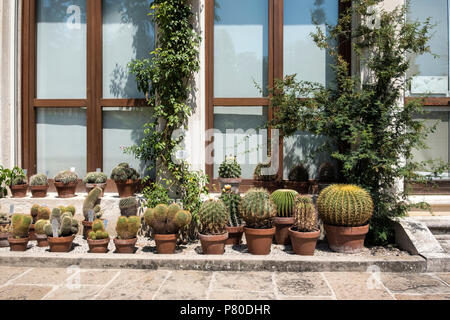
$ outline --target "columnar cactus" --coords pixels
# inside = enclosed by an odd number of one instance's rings
[[[54,178],[55,182],[63,183],[65,185],[79,181],[78,180],[78,176],[76,173],[69,170],[68,170],[58,173]]]
[[[307,168],[302,164],[298,164],[298,165],[291,169],[291,170],[288,176],[289,181],[300,182],[308,182],[309,180],[309,173]]]
[[[78,233],[79,224],[77,220],[73,218],[72,214],[70,212],[66,212],[61,214],[61,210],[58,208],[54,208],[48,222],[44,227],[45,232],[48,237],[53,237],[53,233],[52,222],[55,218],[59,222],[59,226],[58,237],[66,237],[71,236]]]
[[[111,179],[117,182],[125,182],[128,180],[138,180],[140,176],[138,172],[133,168],[130,167],[128,163],[122,163],[120,164],[114,168],[111,174]]]
[[[320,217],[325,224],[337,226],[352,227],[367,225],[372,215],[374,206],[371,196],[366,190],[354,185],[336,184],[328,187],[323,190],[318,197],[317,204]]]
[[[199,212],[199,217],[201,225],[201,233],[207,235],[216,235],[225,233],[227,224],[230,218],[227,208],[223,202],[220,200],[211,199],[204,202],[201,206]]]
[[[92,240],[98,240],[107,239],[109,238],[109,234],[106,231],[104,227],[103,221],[102,221],[98,219],[94,221],[92,227],[92,231],[89,233],[88,238]]]
[[[231,227],[238,227],[242,225],[243,223],[239,208],[241,200],[242,199],[240,195],[233,192],[230,190],[223,192],[220,198],[223,202],[227,208],[230,218],[228,222],[228,226]]]
[[[135,197],[130,197],[126,198],[120,199],[119,206],[121,213],[121,215],[129,217],[130,216],[135,216],[137,215],[138,207],[138,203]]]
[[[116,231],[119,239],[125,240],[129,239],[133,239],[136,238],[141,225],[139,217],[135,216],[128,217],[120,216],[118,219],[116,226]]]
[[[147,224],[151,227],[156,234],[173,234],[178,232],[178,230],[190,224],[192,217],[189,211],[183,210],[177,204],[173,204],[169,206],[163,204],[159,204],[154,208],[148,208],[144,214],[144,219]]]
[[[319,168],[319,182],[324,183],[330,183],[335,182],[337,178],[336,169],[334,164],[330,162],[324,162]]]
[[[48,184],[48,179],[46,175],[44,174],[35,174],[37,175],[33,175],[30,179],[30,186],[47,186]]]
[[[86,222],[87,221],[89,220],[89,211],[93,210],[94,214],[94,217],[97,217],[97,215],[101,210],[101,208],[99,204],[100,202],[100,198],[102,194],[102,189],[98,187],[95,187],[95,188],[91,190],[84,201],[83,206],[83,214]]]
[[[90,172],[84,177],[83,182],[83,183],[88,184],[103,184],[107,182],[107,176],[105,173],[101,172]]]
[[[271,198],[277,207],[277,216],[280,217],[292,217],[293,213],[294,205],[294,201],[295,197],[299,194],[295,190],[283,189],[282,190],[278,190],[272,193]]]
[[[294,227],[300,232],[312,232],[318,230],[318,219],[314,205],[311,198],[309,196],[299,195],[295,197],[294,212],[294,216],[295,220]]]
[[[241,175],[241,168],[239,164],[236,159],[236,157],[231,156],[225,158],[224,162],[222,162],[219,168],[219,177],[222,178],[239,178]]]
[[[267,190],[263,189],[254,188],[254,189],[249,190],[242,200],[240,206],[240,211],[243,218],[248,228],[257,228],[255,229],[271,228],[273,224],[273,219],[276,215],[276,206],[270,198],[270,194]]]
[[[30,227],[32,223],[32,217],[29,215],[20,214],[16,214],[12,216],[12,226],[13,230],[12,235],[13,233],[13,238],[17,239],[26,238],[28,237]]]

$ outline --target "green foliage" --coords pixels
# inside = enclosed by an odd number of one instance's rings
[[[0,199],[6,197],[8,193],[8,191],[6,187],[7,173],[7,169],[0,165]]]
[[[92,211],[96,214],[95,209],[100,202],[100,198],[102,194],[102,189],[98,187],[93,188],[86,197],[83,203],[83,214],[86,222],[89,218],[89,211],[93,210]]]
[[[111,175],[111,179],[117,182],[125,182],[128,180],[132,180],[134,181],[139,179],[140,177],[139,173],[127,163],[121,163],[115,167],[112,171]]]
[[[32,217],[29,215],[20,214],[16,214],[12,216],[11,222],[13,230],[13,237],[17,239],[23,238],[27,238],[28,236],[30,227],[32,223]]]
[[[226,227],[230,217],[228,210],[224,203],[220,200],[215,200],[211,199],[204,202],[201,207],[199,213],[199,217],[201,225],[200,232],[205,235],[213,235],[224,234],[226,231]]]
[[[313,232],[318,230],[318,219],[314,205],[311,198],[309,196],[301,195],[297,195],[295,199],[294,210],[294,214],[295,222],[294,226],[296,229],[296,231],[303,232]]]
[[[48,179],[46,175],[44,174],[35,174],[37,175],[33,175],[30,179],[30,186],[48,186]]]
[[[246,226],[250,228],[261,229],[265,229],[272,228],[273,219],[276,215],[276,206],[271,199],[268,191],[264,189],[256,188],[249,190],[242,200],[240,206],[240,211],[244,221],[246,222]]]
[[[176,204],[172,204],[169,206],[165,204],[160,204],[153,208],[149,208],[145,211],[144,215],[144,219],[147,224],[152,228],[155,234],[174,234],[178,232],[178,230],[187,226],[191,223],[191,215],[189,211],[183,210],[180,206]]]
[[[323,190],[318,197],[317,204],[320,217],[325,224],[337,226],[353,227],[362,226],[368,223],[373,213],[374,205],[370,194],[364,189],[354,185],[336,184],[328,187]]]
[[[89,172],[91,173],[87,173],[87,174],[83,180],[83,183],[88,184],[102,184],[107,182],[107,176],[105,173],[101,172]]]
[[[226,190],[226,188],[222,193],[220,197],[220,200],[224,203],[227,208],[230,218],[228,222],[228,226],[233,227],[237,227],[242,225],[243,223],[239,208],[241,200],[242,199],[240,195],[235,193],[230,189]]]
[[[294,200],[298,193],[297,191],[293,190],[285,189],[281,189],[283,190],[278,190],[272,193],[271,196],[272,201],[274,202],[277,208],[277,216],[280,217],[292,217],[294,209]]]
[[[69,170],[65,170],[57,174],[54,178],[55,182],[59,182],[64,184],[66,185],[72,183],[74,183],[78,181],[78,176],[76,173]]]
[[[289,173],[288,177],[289,181],[302,182],[308,182],[309,180],[309,173],[307,168],[302,164],[298,164],[294,168],[293,167]]]
[[[116,231],[119,239],[123,239],[123,240],[136,238],[141,225],[140,218],[136,216],[127,217],[121,216],[118,219],[116,226]]]
[[[121,215],[126,216],[135,216],[137,215],[138,207],[138,203],[135,197],[130,197],[126,198],[120,199],[119,206],[121,213]]]
[[[336,182],[337,178],[336,169],[334,164],[330,162],[324,162],[319,168],[319,182],[324,183],[329,183]]]
[[[23,170],[24,169],[22,169],[18,167],[14,167],[13,169],[3,169],[6,178],[5,179],[5,183],[6,185],[11,187],[12,186],[23,185],[27,184],[27,178]]]
[[[226,157],[224,161],[221,164],[219,168],[219,177],[222,178],[239,178],[241,175],[241,168],[235,157],[229,156],[231,157]]]

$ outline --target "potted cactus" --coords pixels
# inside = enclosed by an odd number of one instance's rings
[[[12,233],[8,240],[10,247],[10,251],[26,251],[29,240],[29,230],[32,220],[31,215],[18,214],[13,215],[11,220],[12,226]]]
[[[280,245],[290,245],[289,228],[294,224],[295,220],[293,216],[294,210],[294,200],[298,194],[295,190],[285,189],[281,189],[283,190],[278,190],[272,193],[271,198],[275,204],[277,209],[277,215],[274,219],[274,224],[276,228],[276,232],[275,237],[276,243]]]
[[[190,212],[182,209],[179,205],[175,204],[168,206],[164,204],[160,204],[153,208],[148,208],[144,214],[144,220],[148,226],[149,225],[153,232],[156,244],[156,249],[159,254],[174,254],[177,241],[178,231],[182,228],[190,224],[192,217]]]
[[[201,242],[203,254],[212,255],[221,255],[224,253],[225,243],[228,238],[228,233],[226,229],[227,224],[230,218],[227,208],[221,200],[209,199],[202,204],[199,211],[200,229],[199,237]]]
[[[44,174],[35,174],[37,175],[33,175],[30,179],[30,190],[32,194],[32,198],[44,198],[47,196],[47,192],[49,187],[48,179],[46,175]]]
[[[222,196],[221,194],[220,200],[224,203],[227,208],[228,213],[230,218],[227,224],[226,229],[228,233],[228,238],[225,244],[228,245],[240,245],[242,242],[242,238],[244,230],[243,220],[240,214],[239,207],[241,200],[241,195],[234,193],[229,185],[226,185],[222,191]]]
[[[276,206],[270,198],[270,194],[266,189],[255,188],[248,191],[241,201],[240,210],[242,217],[246,224],[244,231],[249,252],[256,255],[267,255],[270,253],[271,249],[272,240],[276,230],[273,226],[273,219],[276,215]]]
[[[121,198],[131,197],[135,194],[137,185],[140,177],[138,172],[133,168],[132,168],[126,163],[121,163],[113,169],[111,175],[111,179],[115,181],[118,191],[120,199]]]
[[[299,255],[313,256],[316,248],[317,241],[320,236],[320,231],[318,227],[318,219],[315,207],[312,200],[309,196],[299,195],[295,197],[294,212],[295,223],[289,230],[289,234],[294,252]]]
[[[110,242],[110,238],[108,232],[106,232],[104,224],[102,220],[97,219],[93,223],[92,227],[92,231],[89,233],[87,241],[90,249],[89,253],[108,253],[108,246]]]
[[[369,229],[369,221],[373,213],[373,202],[369,193],[365,190],[355,185],[337,184],[328,187],[321,192],[317,200],[317,204],[319,215],[323,222],[329,247],[334,251],[344,253],[355,253],[359,252],[363,249],[365,237]]]
[[[54,178],[54,184],[57,190],[59,198],[71,198],[75,197],[76,190],[78,183],[78,176],[75,172],[68,170],[58,173]]]
[[[46,219],[39,219],[35,224],[35,231],[36,239],[38,247],[49,247],[48,238],[44,228],[49,222],[49,217]]]
[[[48,220],[51,212],[49,208],[44,206],[41,206],[37,204],[35,204],[31,207],[30,214],[32,218],[32,223],[30,227],[29,234],[30,241],[36,241],[37,237],[35,231],[35,225],[38,220],[42,220],[43,219]]]
[[[301,194],[308,194],[310,185],[309,180],[309,172],[307,168],[306,168],[304,164],[300,163],[291,169],[288,176],[288,181],[284,184],[287,186],[292,189],[294,189],[300,193]]]
[[[26,197],[28,188],[28,183],[27,178],[24,172],[21,168],[15,167],[12,170],[6,169],[5,170],[7,177],[6,181],[6,185],[8,185],[11,191],[12,197],[13,198],[22,198]]]
[[[100,204],[101,200],[100,198],[102,194],[102,188],[96,187],[91,190],[84,200],[82,211],[83,209],[84,220],[82,221],[83,229],[83,236],[86,240],[88,238],[89,234],[92,230],[92,226],[95,219],[100,219],[103,213]]]
[[[234,193],[239,193],[239,187],[242,181],[241,176],[241,168],[235,156],[227,156],[221,164],[219,168],[219,179],[220,189],[224,189],[225,185],[230,185]]]
[[[107,183],[107,176],[105,173],[101,172],[90,172],[84,177],[83,182],[84,183],[86,188],[86,192],[89,193],[95,188],[97,187],[101,189],[102,191],[101,196],[103,198]]]
[[[130,217],[131,216],[135,216],[137,215],[138,207],[138,203],[135,197],[128,197],[120,200],[119,204],[119,208],[122,216]]]
[[[72,213],[68,211],[61,213],[61,208],[56,208],[52,210],[52,212],[49,221],[45,224],[44,229],[47,236],[48,243],[50,247],[50,252],[68,252],[71,250],[73,242],[78,231],[79,227],[78,221],[74,219]]]
[[[12,231],[11,224],[11,218],[5,213],[0,213],[0,248],[6,247],[10,247],[9,246],[8,238],[10,237]]]
[[[137,234],[139,230],[141,225],[140,218],[136,216],[126,217],[120,216],[117,221],[116,228],[117,236],[114,240],[115,245],[117,253],[135,253],[135,247],[137,240]]]

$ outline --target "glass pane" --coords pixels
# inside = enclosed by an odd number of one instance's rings
[[[142,98],[145,96],[138,91],[134,75],[129,73],[128,63],[135,59],[147,58],[149,54],[154,48],[154,29],[149,14],[151,0],[103,0],[103,98]]]
[[[242,178],[247,179],[253,179],[254,170],[257,164],[267,159],[263,155],[263,148],[264,134],[259,128],[264,126],[267,120],[267,107],[214,107],[214,178],[218,178],[218,168],[227,155],[235,155],[242,169]]]
[[[37,24],[37,98],[42,99],[86,99],[86,0],[72,0],[68,1],[54,0],[36,0]]]
[[[449,65],[448,61],[449,45],[448,4],[447,0],[412,0],[410,12],[408,19],[414,21],[418,20],[423,22],[429,17],[431,17],[431,21],[435,26],[432,31],[433,35],[428,44],[432,53],[438,55],[438,57],[428,54],[411,57],[411,67],[407,75],[413,77],[411,85],[411,94],[418,94],[423,93],[446,94],[448,91],[448,79]]]
[[[429,149],[418,150],[413,151],[413,159],[418,162],[422,161],[433,160],[440,160],[446,162],[450,161],[449,160],[449,112],[433,111],[415,118],[418,120],[424,120],[430,127],[437,124],[436,131],[428,136],[426,143]],[[447,174],[444,175],[448,176]]]
[[[132,155],[123,153],[123,147],[130,147],[140,143],[143,137],[144,131],[143,125],[152,118],[152,112],[150,108],[103,108],[103,169],[105,173],[109,175],[117,164],[124,162],[130,163],[141,175],[145,172],[145,163],[138,160]]]
[[[296,166],[301,163],[305,165],[309,170],[310,179],[317,179],[318,177],[319,166],[325,162],[332,162],[330,155],[326,152],[315,153],[327,142],[327,138],[322,136],[316,136],[306,132],[298,132],[290,137],[284,139],[283,179],[288,180],[290,171]]]
[[[338,0],[304,0],[300,1],[296,0],[284,0],[284,75],[297,74],[297,80],[302,80],[320,83],[324,85],[334,80],[334,73],[330,66],[331,60],[326,51],[318,48],[309,34],[316,31],[316,27],[313,21],[317,21],[324,32],[326,33],[325,23],[332,24],[336,24],[338,19]]]
[[[214,97],[261,97],[261,92],[254,86],[254,81],[265,90],[268,84],[268,1],[254,0],[215,0],[214,53]]]
[[[37,110],[37,117],[36,121],[37,127],[37,171],[41,173],[47,173],[49,177],[53,178],[58,172],[75,167],[76,171],[81,178],[86,174],[86,153],[87,149],[86,140],[86,110],[79,108],[41,108]]]

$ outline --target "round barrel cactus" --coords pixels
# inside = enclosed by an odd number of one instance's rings
[[[253,189],[249,190],[242,200],[240,204],[240,210],[242,217],[246,223],[248,228],[262,229],[267,228],[272,228],[273,223],[273,219],[276,215],[276,206],[272,200],[271,200],[269,192],[267,190],[258,188]]]
[[[292,217],[293,213],[294,203],[295,198],[298,194],[298,192],[294,190],[284,189],[280,190],[278,190],[272,193],[271,198],[277,207],[277,216],[280,217]]]
[[[352,227],[367,225],[372,215],[374,206],[370,194],[365,190],[355,185],[337,184],[328,187],[321,192],[317,201],[317,205],[320,217],[325,224],[337,226]]]
[[[204,202],[201,206],[199,213],[199,217],[201,225],[201,234],[208,234],[212,235],[223,234],[226,232],[226,227],[229,220],[229,213],[223,201],[211,199]]]

